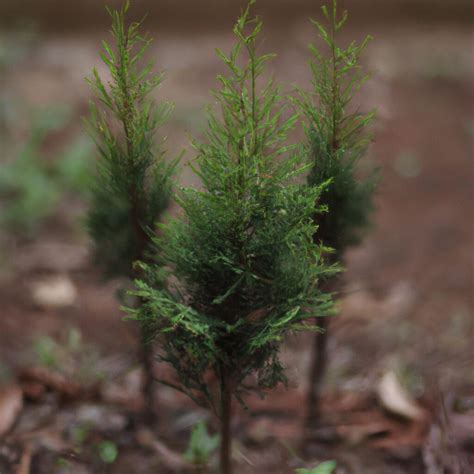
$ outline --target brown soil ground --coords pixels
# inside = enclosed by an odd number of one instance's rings
[[[403,20],[363,22],[345,34],[349,37],[372,33],[376,38],[365,58],[374,75],[360,100],[363,105],[378,108],[376,138],[369,157],[381,167],[381,179],[371,231],[360,246],[349,251],[340,314],[332,322],[322,426],[327,429],[302,450],[300,438],[310,337],[288,341],[282,353],[289,370],[290,390],[277,390],[264,403],[250,398],[250,411],[238,413],[234,427],[237,440],[235,460],[238,473],[288,473],[326,459],[338,459],[341,473],[376,474],[459,472],[473,460],[473,409],[448,417],[458,400],[474,400],[473,246],[472,203],[473,194],[474,72],[470,49],[472,34],[463,21],[423,23],[411,16]],[[101,362],[112,360],[117,380],[136,362],[137,342],[134,324],[123,322],[114,294],[119,283],[104,283],[87,254],[88,240],[77,224],[85,209],[83,201],[72,199],[62,203],[56,215],[49,219],[32,242],[2,231],[3,265],[0,282],[0,366],[14,375],[33,360],[32,342],[45,335],[59,339],[70,326],[80,329],[84,341],[98,349]],[[17,107],[67,103],[77,118],[84,113],[90,94],[82,79],[97,62],[97,49],[102,33],[78,27],[74,33],[58,34],[58,28],[38,36],[3,74],[3,90]],[[175,25],[158,34],[151,54],[167,72],[167,80],[160,91],[160,97],[175,101],[177,110],[167,127],[169,151],[176,152],[187,146],[186,160],[193,158],[186,141],[187,132],[198,136],[204,125],[204,108],[221,67],[213,52],[215,45],[227,50],[233,38],[217,29],[183,31]],[[122,407],[116,410],[128,420],[121,431],[92,429],[81,454],[39,443],[35,449],[31,473],[69,472],[160,473],[173,472],[170,456],[136,439],[135,417]],[[266,30],[264,47],[278,53],[274,66],[277,77],[287,85],[308,86],[306,45],[313,39],[311,27],[297,15],[283,29],[275,23]],[[191,424],[206,415],[166,387],[157,389],[159,420],[155,438],[178,452],[185,450]],[[427,413],[421,422],[407,422],[385,415],[374,398],[375,388],[381,375],[392,368],[405,375],[405,381]],[[68,275],[77,288],[78,300],[72,307],[44,310],[33,303],[30,285],[49,274]],[[67,439],[68,416],[85,403],[82,399],[67,404],[48,398],[40,402],[27,402],[21,417],[44,420],[30,429],[31,433],[54,425],[56,438]],[[10,473],[28,444],[21,440],[0,441],[0,473]],[[93,447],[103,439],[112,439],[120,449],[117,461],[109,466],[94,458]],[[46,154],[53,156],[57,147],[80,132],[78,119],[47,143]],[[184,168],[180,178],[183,183],[194,182],[190,168]],[[67,460],[69,471],[57,461],[58,451]],[[436,440],[436,429],[450,440],[447,444]],[[434,450],[443,460],[430,462],[429,451]],[[16,44],[14,32],[4,37]],[[15,131],[17,141],[22,141],[21,131]],[[432,470],[444,464],[446,470]]]

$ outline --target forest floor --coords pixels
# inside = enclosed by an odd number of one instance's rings
[[[469,47],[472,36],[466,26],[430,24],[366,28],[376,39],[366,52],[367,66],[375,73],[359,101],[378,110],[375,141],[369,156],[382,170],[372,228],[361,245],[348,251],[339,315],[330,322],[329,362],[320,424],[311,441],[301,441],[307,369],[310,361],[311,336],[288,339],[281,353],[289,374],[289,388],[281,388],[263,400],[249,398],[249,410],[239,410],[234,424],[236,473],[285,474],[330,458],[338,461],[338,473],[369,474],[473,473],[474,459],[474,340],[472,200],[473,196],[474,72]],[[130,322],[124,322],[115,295],[122,283],[103,282],[91,259],[88,240],[81,222],[85,211],[84,199],[67,191],[51,214],[29,238],[5,229],[1,230],[0,323],[0,473],[151,473],[184,472],[188,469],[180,454],[186,450],[192,425],[203,419],[214,425],[204,412],[168,387],[156,387],[157,424],[151,430],[143,426],[139,416],[141,404],[136,327]],[[98,33],[36,36],[24,32],[8,36],[12,57],[4,68],[3,89],[14,118],[6,128],[15,149],[28,137],[30,112],[66,103],[73,117],[46,138],[40,153],[52,161],[81,133],[79,117],[86,113],[90,93],[82,79],[97,64]],[[204,105],[211,101],[208,90],[216,85],[215,76],[222,68],[213,52],[215,45],[227,50],[233,38],[221,32],[180,34],[166,31],[158,35],[151,54],[168,73],[158,98],[176,101],[175,113],[167,127],[169,152],[186,148],[185,161],[194,155],[185,141],[188,133],[198,137],[205,124]],[[285,37],[276,29],[267,29],[264,47],[278,53],[274,66],[277,77],[288,85],[308,85],[306,45],[312,40],[312,30],[305,20],[286,25]],[[417,414],[405,418],[391,414],[380,400],[381,380],[394,373],[401,384],[392,389],[388,397],[408,397]],[[185,184],[193,183],[192,171],[186,166],[179,179]],[[156,366],[157,376],[168,375],[167,368]],[[359,38],[365,29],[346,32]]]

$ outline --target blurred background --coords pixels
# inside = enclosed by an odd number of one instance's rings
[[[325,392],[325,411],[346,419],[328,422],[323,449],[314,448],[306,458],[289,447],[298,433],[298,409],[302,403],[311,340],[289,341],[282,353],[289,368],[291,391],[278,391],[265,402],[251,401],[250,406],[265,413],[257,418],[242,413],[240,472],[287,473],[304,462],[336,458],[343,473],[457,473],[473,462],[474,426],[473,176],[474,102],[473,5],[471,0],[347,0],[339,3],[351,12],[343,40],[360,39],[367,34],[375,36],[363,59],[374,75],[355,102],[363,109],[378,108],[374,142],[368,157],[382,168],[372,228],[360,246],[349,251],[340,315],[334,319]],[[104,72],[98,56],[101,39],[109,39],[109,19],[100,0],[1,0],[0,15],[0,387],[0,473],[18,472],[11,467],[29,459],[32,472],[173,472],[170,462],[156,444],[130,441],[130,426],[122,410],[130,410],[139,394],[136,369],[137,340],[132,323],[124,323],[115,296],[121,282],[104,282],[90,257],[90,246],[83,222],[86,209],[88,179],[95,166],[95,151],[81,124],[92,95],[84,80],[94,66]],[[199,136],[205,126],[205,108],[222,67],[213,48],[229,49],[232,43],[231,27],[243,4],[236,0],[134,0],[129,18],[137,19],[148,13],[144,26],[155,40],[148,54],[167,75],[156,99],[176,102],[175,112],[164,130],[170,157],[185,149],[184,162],[193,158],[188,137]],[[307,17],[320,17],[320,0],[259,0],[256,9],[266,23],[262,49],[278,53],[271,67],[288,92],[309,85],[307,44],[319,41]],[[31,367],[41,367],[88,387],[106,380],[110,403],[63,408],[55,396],[43,394],[41,387],[61,393],[43,381],[22,385],[23,402],[18,401],[15,380]],[[157,396],[168,417],[159,435],[177,450],[185,447],[190,425],[206,415],[165,387]],[[380,393],[380,381],[386,373],[398,375],[394,395],[425,411],[426,417],[387,421],[371,403]],[[181,183],[193,183],[192,171],[185,165],[180,174]],[[123,403],[119,411],[109,408],[120,399]]]

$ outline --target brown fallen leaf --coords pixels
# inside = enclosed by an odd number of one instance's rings
[[[377,387],[377,394],[381,404],[384,408],[390,412],[410,420],[420,420],[424,418],[424,412],[401,385],[396,375],[393,371],[388,371],[382,377]]]
[[[31,445],[27,444],[24,449],[21,457],[20,462],[16,470],[15,469],[15,474],[30,474],[32,455],[33,457],[33,449]]]
[[[38,383],[43,385],[49,389],[55,391],[68,398],[77,398],[81,393],[81,386],[73,381],[69,380],[61,374],[48,369],[44,367],[31,367],[22,370],[19,377],[21,385],[27,384],[27,387],[31,387],[31,383]]]
[[[39,447],[55,452],[66,452],[72,450],[74,446],[73,446],[64,439],[61,432],[59,432],[57,426],[48,426],[48,427],[26,432],[12,434],[9,438],[9,442],[14,443],[18,443],[31,446],[34,451]]]
[[[38,382],[31,381],[31,382],[24,381],[21,383],[21,387],[24,396],[26,400],[31,400],[36,401],[40,400],[46,391],[46,387],[42,384]]]
[[[73,305],[77,298],[77,290],[73,282],[69,277],[60,275],[61,276],[54,276],[31,283],[32,298],[37,305],[43,307],[64,307]]]
[[[12,385],[0,390],[0,437],[6,434],[12,427],[23,406],[23,396],[21,388],[17,385]]]
[[[352,445],[359,444],[373,437],[386,436],[390,435],[392,431],[392,426],[390,422],[383,420],[376,420],[372,422],[368,421],[362,424],[343,425],[337,426],[337,431],[341,438]]]

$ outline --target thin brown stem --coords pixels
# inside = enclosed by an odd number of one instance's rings
[[[143,341],[143,334],[140,348],[141,352],[141,362],[143,369],[143,375],[144,377],[142,389],[143,393],[145,406],[144,407],[144,419],[147,425],[152,426],[156,422],[155,399],[154,395],[155,389],[155,382],[153,374],[153,355],[152,346]]]
[[[314,337],[311,358],[311,363],[309,377],[309,384],[307,398],[307,413],[305,419],[305,425],[308,432],[317,423],[321,413],[321,395],[327,367],[327,347],[329,336],[329,316],[315,317],[314,324],[318,326],[319,330]],[[339,285],[339,281],[336,277],[323,283],[321,290],[326,293],[330,293],[336,290]],[[339,254],[333,254],[333,261],[339,261]]]
[[[309,390],[307,398],[307,407],[306,426],[309,430],[317,421],[320,414],[320,402],[324,376],[326,371],[327,359],[328,322],[327,317],[321,317],[315,319],[315,324],[319,327],[321,331],[316,333],[314,337],[313,342],[309,380]]]
[[[221,434],[220,457],[220,474],[232,474],[231,445],[232,441],[231,434],[232,404],[232,395],[229,378],[222,371],[221,376]]]

